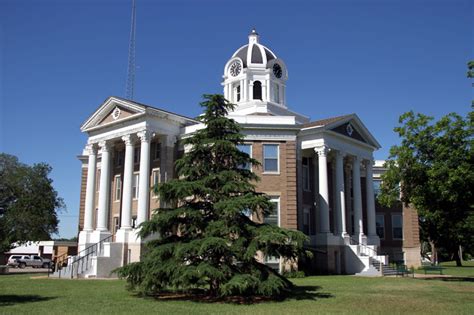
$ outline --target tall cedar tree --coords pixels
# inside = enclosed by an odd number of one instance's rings
[[[390,149],[390,156],[386,163],[388,170],[382,177],[381,193],[378,198],[384,205],[389,205],[401,197],[402,202],[413,205],[417,210],[420,217],[421,234],[436,248],[440,247],[445,249],[454,256],[458,266],[462,264],[458,253],[459,245],[470,249],[474,240],[474,196],[473,192],[474,182],[473,121],[471,111],[466,119],[454,113],[449,114],[432,124],[433,118],[420,114],[409,112],[402,115],[399,120],[400,126],[394,129],[401,139],[401,144]]]
[[[205,111],[198,119],[206,126],[183,140],[184,146],[189,149],[176,163],[177,178],[155,188],[161,199],[173,207],[156,209],[150,221],[142,223],[140,237],[160,235],[159,239],[148,241],[145,253],[140,262],[130,264],[119,269],[119,276],[128,280],[129,288],[144,294],[156,295],[168,290],[189,291],[196,288],[205,289],[210,296],[245,296],[254,295],[272,297],[283,295],[292,288],[291,282],[257,259],[258,253],[293,260],[303,253],[303,244],[307,239],[303,233],[284,229],[277,226],[251,221],[249,214],[263,222],[263,217],[275,210],[267,195],[256,192],[254,183],[259,179],[246,165],[259,166],[259,162],[237,148],[244,141],[239,126],[234,120],[225,117],[235,107],[221,95],[204,95],[204,100],[201,104]]]

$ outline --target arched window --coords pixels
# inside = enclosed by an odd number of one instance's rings
[[[253,99],[258,99],[262,100],[262,85],[260,81],[255,81],[253,85]]]

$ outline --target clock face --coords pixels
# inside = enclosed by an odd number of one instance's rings
[[[236,76],[240,74],[241,70],[241,65],[239,61],[235,61],[231,64],[230,69],[230,74],[235,77]]]
[[[283,74],[281,66],[278,64],[274,64],[273,67],[273,72],[275,76],[275,77],[280,78],[282,77],[282,72]]]

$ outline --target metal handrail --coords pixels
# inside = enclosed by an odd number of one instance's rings
[[[84,271],[84,259],[86,264],[86,268],[88,267],[89,259],[90,256],[94,254],[98,255],[102,250],[102,246],[101,245],[107,241],[111,239],[112,239],[113,235],[111,235],[96,243],[91,245],[86,248],[80,252],[79,251],[78,256],[75,256],[80,258],[74,260],[71,264],[71,280],[74,276],[74,265],[76,265],[76,271],[79,271],[79,261],[81,264],[81,270]],[[83,255],[79,255],[81,253],[83,253],[85,252],[87,253]]]
[[[354,245],[357,245],[362,246],[362,247],[371,251],[376,255],[374,256],[378,256],[378,255],[377,251],[372,248],[371,248],[366,245],[361,243],[357,240],[352,237],[350,237],[350,241],[355,243]]]

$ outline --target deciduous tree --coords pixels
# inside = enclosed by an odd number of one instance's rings
[[[51,171],[51,167],[45,163],[41,163],[30,166],[19,162],[16,157],[8,154],[0,153],[0,252],[4,252],[9,250],[13,243],[23,243],[29,241],[49,240],[52,234],[57,232],[57,228],[59,221],[57,215],[57,211],[65,207],[63,201],[58,195],[52,185],[52,181],[48,176]]]

